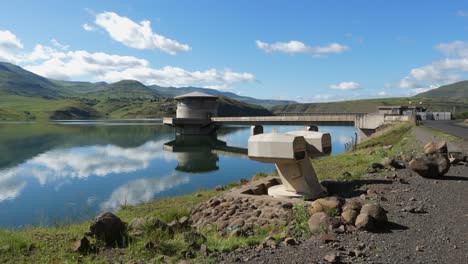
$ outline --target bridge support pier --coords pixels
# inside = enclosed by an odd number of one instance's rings
[[[261,125],[253,125],[255,126],[251,126],[250,131],[251,131],[250,135],[252,136],[260,134],[263,134],[264,132],[263,126]]]
[[[317,132],[318,131],[318,127],[313,125],[308,125],[310,126],[305,126],[305,130],[308,131],[313,131]]]
[[[358,128],[358,141],[359,143],[367,139],[373,135],[376,131],[376,129],[368,129]]]

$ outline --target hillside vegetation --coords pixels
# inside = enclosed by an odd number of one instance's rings
[[[176,109],[176,101],[172,98],[177,95],[189,92],[193,89],[209,90],[220,97],[219,116],[269,115],[273,114],[265,108],[261,106],[243,102],[224,96],[222,92],[214,90],[197,88],[183,89],[171,88],[163,89],[165,93],[160,93],[155,89],[134,80],[124,80],[109,84],[104,82],[94,83],[51,80],[32,73],[12,64],[0,62],[0,120],[43,120],[107,118],[154,118],[166,116],[174,116]],[[168,91],[178,90],[170,95]]]

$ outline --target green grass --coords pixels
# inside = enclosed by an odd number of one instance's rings
[[[402,124],[395,127],[386,133],[376,138],[372,138],[357,145],[355,151],[338,155],[330,156],[318,159],[312,161],[315,170],[320,180],[330,179],[335,180],[349,180],[358,179],[365,174],[371,163],[380,162],[385,157],[391,157],[396,156],[403,152],[407,151],[408,147],[407,144],[412,140],[408,140],[412,135],[410,133],[412,126],[408,124]],[[387,145],[392,145],[393,147],[389,150],[384,150],[382,147]],[[345,172],[351,173],[351,176],[344,176]]]

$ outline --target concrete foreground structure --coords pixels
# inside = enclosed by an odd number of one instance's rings
[[[268,195],[279,198],[303,198],[309,200],[316,199],[327,194],[326,189],[320,184],[309,158],[323,156],[323,152],[318,149],[323,149],[322,142],[324,137],[330,139],[330,135],[326,133],[307,131],[294,131],[298,133],[280,134],[276,133],[262,134],[251,136],[248,143],[248,155],[250,159],[267,163],[274,163],[279,174],[282,184],[272,186],[268,188]]]

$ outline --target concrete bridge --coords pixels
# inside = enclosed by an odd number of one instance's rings
[[[216,102],[217,97],[210,95],[199,93],[192,93],[176,97],[177,103],[177,113],[175,118],[164,118],[162,123],[172,126],[176,128],[176,133],[180,135],[203,135],[214,134],[219,127],[223,125],[247,125],[252,126],[252,134],[263,133],[263,125],[299,125],[308,126],[310,130],[317,130],[317,126],[325,125],[336,126],[354,126],[360,130],[360,139],[369,136],[385,123],[389,121],[396,122],[405,120],[389,120],[384,114],[348,113],[305,113],[293,115],[288,114],[277,116],[230,117],[217,117],[217,110],[218,106]]]

